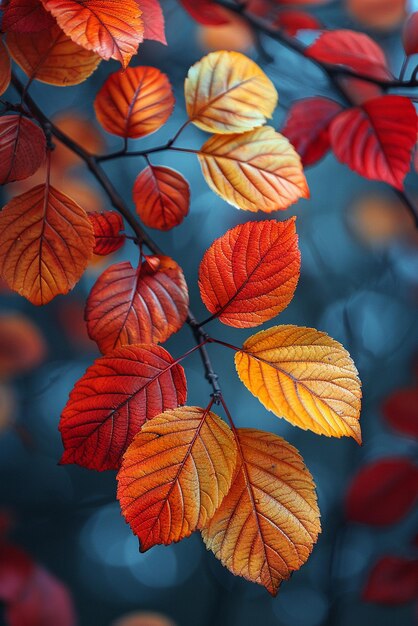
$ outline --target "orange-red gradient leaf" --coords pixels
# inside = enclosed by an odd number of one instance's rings
[[[3,10],[2,29],[5,32],[13,31],[23,33],[29,33],[38,32],[49,28],[54,25],[54,19],[43,7],[41,0],[10,0]]]
[[[65,294],[72,289],[80,278],[93,253],[94,240],[93,229],[85,211],[70,198],[49,185],[39,185],[21,195],[16,197],[7,204],[0,213],[0,274],[11,289],[22,295],[36,305],[46,304],[58,294]]]
[[[146,226],[166,231],[180,224],[188,213],[190,204],[190,189],[187,180],[176,170],[163,166],[148,165],[138,176],[133,187],[133,198],[138,215]]]
[[[199,286],[202,299],[211,313],[224,323],[236,327],[243,328],[257,326],[277,315],[286,308],[293,297],[300,274],[300,255],[295,225],[295,217],[283,222],[274,221],[248,222],[230,230],[214,242],[204,255],[199,270]]]
[[[314,97],[301,100],[293,104],[290,109],[284,126],[281,131],[289,140],[300,156],[305,167],[306,166],[313,165],[326,154],[330,147],[329,127],[331,122],[343,109],[340,104],[332,100],[321,97]]]
[[[132,57],[138,51],[138,46],[143,40],[144,29],[138,4],[135,0],[81,0],[42,0],[44,6],[53,16],[62,30],[77,44],[88,50],[92,50],[106,60],[113,58],[126,67]]]
[[[287,139],[268,125],[246,133],[223,136],[213,135],[201,148],[198,155],[204,177],[210,188],[227,202],[235,207],[254,212],[259,211],[269,212],[287,208],[299,199],[309,197],[309,191],[299,156]]]
[[[166,341],[171,335],[179,330],[187,318],[189,300],[187,287],[181,268],[170,257],[148,257],[150,263],[144,261],[139,268],[135,268],[127,261],[111,266],[99,277],[88,298],[86,308],[86,318],[89,336],[96,341],[101,351],[106,353],[118,346],[137,343],[158,343]]]
[[[360,107],[351,108],[337,116],[332,122],[330,128],[331,144],[336,157],[356,172],[369,179],[383,181],[402,191],[405,178],[410,168],[413,150],[416,144],[417,130],[417,116],[414,106],[409,98],[392,95],[387,95],[366,102]]]
[[[118,474],[118,497],[124,517],[140,540],[140,551],[145,551],[157,544],[169,544],[180,540],[206,525],[221,503],[231,485],[236,462],[236,445],[230,428],[214,413],[197,407],[183,407],[172,411],[168,411],[148,422],[136,436],[124,456],[121,468]]]
[[[290,325],[281,325],[257,333],[244,342],[242,349],[236,353],[235,362],[238,374],[242,382],[249,390],[265,407],[276,415],[305,430],[310,430],[318,434],[335,437],[350,436],[361,444],[361,434],[359,422],[361,399],[361,389],[357,371],[350,356],[343,346],[324,333],[311,328],[307,328]]]
[[[41,128],[29,119],[17,114],[13,114],[0,117],[0,184],[6,184],[14,181],[21,180],[29,177],[37,171],[44,161],[46,153],[46,141],[44,133]]]
[[[144,39],[157,41],[167,46],[167,43],[165,33],[165,22],[162,8],[159,0],[136,0],[142,12],[142,17],[144,29]]]
[[[47,30],[31,33],[8,32],[7,37],[7,45],[14,60],[30,78],[53,85],[63,86],[76,85],[86,80],[93,72],[100,62],[100,57],[94,53],[84,49],[76,44],[64,34],[58,26],[54,25]]]
[[[321,529],[314,482],[298,451],[284,440],[276,435],[252,429],[238,429],[235,436],[238,449],[237,469],[231,489],[202,533],[206,545],[232,573],[264,586],[271,594],[275,595],[282,581],[287,579],[307,561]]]
[[[0,96],[6,91],[9,86],[11,78],[11,62],[9,54],[7,49],[5,45],[1,39],[0,41]]]
[[[154,132],[164,125],[172,113],[175,102],[170,82],[165,74],[153,67],[135,67],[111,74],[97,94],[94,105],[97,118],[105,130],[113,134],[126,138],[138,138]]]
[[[59,426],[65,449],[61,463],[76,463],[82,466],[100,471],[119,468],[124,452],[146,421],[169,409],[175,408],[186,401],[187,391],[184,371],[162,347],[154,345],[137,344],[118,348],[108,355],[97,359],[76,384],[64,409]]]
[[[278,94],[273,84],[256,63],[239,52],[218,51],[210,53],[190,68],[185,83],[185,95],[187,112],[191,121],[200,128],[209,132],[220,133],[241,133],[262,125],[271,118],[278,101]]]
[[[94,254],[105,256],[114,252],[121,248],[125,242],[126,236],[120,232],[125,228],[120,214],[114,211],[106,211],[102,213],[96,212],[87,214],[93,228],[95,240]]]

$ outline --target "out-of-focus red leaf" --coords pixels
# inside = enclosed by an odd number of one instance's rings
[[[5,45],[1,39],[0,41],[0,97],[8,88],[10,83],[11,77],[11,62],[9,54],[7,49]]]
[[[287,117],[284,127],[281,132],[287,137],[301,157],[304,165],[307,166],[314,164],[324,156],[330,147],[329,127],[331,122],[343,109],[341,105],[329,99],[321,97],[314,97],[301,100],[292,105]]]
[[[383,408],[384,415],[391,427],[403,434],[418,438],[418,387],[403,389],[396,391],[389,396],[384,403]]]
[[[95,350],[95,344],[88,335],[87,328],[84,318],[85,301],[67,297],[57,304],[57,315],[59,322],[63,328],[68,339],[72,346],[78,347],[84,350]]]
[[[141,611],[125,615],[113,622],[112,622],[111,626],[176,626],[172,620],[161,614],[145,612]]]
[[[403,32],[403,43],[406,55],[409,56],[418,53],[418,10],[409,16],[405,24]]]
[[[34,570],[34,563],[23,551],[11,545],[2,543],[0,545],[0,600],[4,602],[11,602],[17,600]]]
[[[330,135],[332,148],[337,158],[359,174],[369,179],[383,181],[401,190],[406,176],[410,168],[413,150],[416,144],[417,130],[417,116],[414,106],[408,97],[388,95],[365,102],[362,106],[352,108],[340,114],[330,124]]]
[[[366,76],[370,76],[376,79],[383,80],[389,80],[392,76],[387,65],[387,62],[383,51],[375,41],[365,34],[349,30],[335,30],[333,31],[327,31],[320,35],[316,41],[306,49],[306,55],[318,61],[335,65],[341,65],[351,69],[360,74]]]
[[[0,117],[0,184],[5,184],[10,182],[27,178],[36,172],[41,165],[45,157],[46,151],[46,140],[42,129],[29,119],[17,114],[13,114]]]
[[[187,392],[184,370],[162,347],[155,345],[136,344],[132,346],[124,346],[97,360],[76,384],[64,409],[59,426],[65,449],[61,463],[76,463],[84,467],[101,471],[108,469],[118,469],[123,454],[135,435],[146,421],[167,410],[185,403]]]
[[[346,510],[348,518],[353,521],[376,526],[384,526],[396,523],[408,514],[418,499],[418,466],[408,459],[394,457],[375,461],[363,467],[354,479],[348,490],[346,500]]]
[[[10,0],[4,9],[2,21],[2,31],[7,32],[12,31],[22,33],[32,33],[42,31],[49,28],[54,25],[54,19],[44,8],[40,0]]]
[[[15,312],[12,314],[2,314],[0,317],[0,377],[4,378],[19,375],[28,371],[39,365],[45,357],[46,351],[46,346],[44,340],[37,327],[32,323],[30,319],[21,314]]]
[[[363,592],[363,598],[365,601],[388,605],[396,605],[408,602],[418,598],[418,559],[409,559],[393,556],[387,556],[380,559],[371,570]]]
[[[366,27],[382,31],[392,30],[401,24],[406,14],[407,4],[407,0],[346,0],[345,5],[348,12],[361,24]]]
[[[210,0],[179,0],[185,10],[199,23],[205,25],[219,25],[227,23],[229,20],[229,14],[227,11]]]
[[[95,212],[87,214],[93,227],[95,239],[95,246],[93,252],[98,255],[105,256],[114,252],[121,248],[126,240],[126,236],[120,232],[124,229],[123,220],[119,213],[112,211],[106,211],[102,213]]]
[[[296,35],[299,30],[317,30],[321,29],[321,24],[317,18],[307,13],[300,11],[295,11],[290,10],[286,11],[281,11],[278,15],[275,21],[275,26],[277,26],[283,30],[288,34],[292,36]]]
[[[76,620],[72,601],[67,588],[47,571],[40,566],[36,566],[16,600],[6,607],[7,626],[75,626]]]
[[[158,0],[136,0],[142,12],[141,18],[142,18],[144,29],[144,39],[157,41],[167,46],[165,31],[165,26],[164,17],[161,5]]]

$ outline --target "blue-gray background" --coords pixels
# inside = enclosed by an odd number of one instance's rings
[[[11,428],[0,437],[1,504],[15,510],[17,521],[13,538],[68,585],[74,597],[81,626],[109,626],[114,618],[135,610],[155,610],[171,616],[179,626],[254,626],[293,626],[412,625],[413,607],[385,608],[361,602],[360,593],[369,569],[381,553],[408,554],[417,519],[412,516],[393,528],[380,531],[346,523],[342,505],[347,484],[362,463],[390,454],[417,455],[414,443],[389,431],[383,424],[380,405],[390,391],[413,381],[412,364],[417,345],[416,298],[418,283],[418,254],[409,238],[393,240],[386,245],[370,245],[356,235],[355,207],[372,193],[391,203],[394,196],[386,186],[364,180],[329,156],[307,173],[312,198],[277,216],[280,220],[295,214],[302,253],[302,275],[293,303],[271,325],[279,322],[317,327],[344,343],[359,368],[364,387],[364,407],[362,413],[363,447],[348,439],[332,440],[301,431],[265,411],[236,378],[231,353],[215,346],[209,349],[237,424],[266,429],[285,437],[300,450],[316,481],[324,530],[307,565],[283,586],[276,599],[269,596],[265,590],[232,576],[206,551],[198,535],[170,547],[158,547],[141,556],[115,501],[115,473],[100,474],[75,467],[56,466],[63,448],[56,425],[70,389],[98,353],[95,345],[79,345],[67,336],[59,311],[66,305],[63,296],[44,308],[36,308],[17,296],[2,297],[2,310],[24,312],[39,326],[48,344],[48,357],[42,366],[14,383],[18,398],[15,420],[21,428]],[[194,155],[159,154],[152,159],[153,163],[172,165],[189,179],[192,192],[191,213],[181,226],[168,233],[152,233],[164,250],[182,265],[189,285],[193,307],[200,319],[206,314],[196,286],[197,266],[207,246],[230,227],[249,219],[266,218],[234,210],[207,188]],[[185,119],[182,85],[188,67],[206,53],[197,36],[197,27],[174,1],[163,2],[167,22],[168,48],[150,42],[142,46],[135,63],[154,65],[167,72],[176,90],[176,111],[161,132],[135,144],[140,148],[165,142]],[[249,51],[277,85],[281,105],[273,122],[279,128],[288,106],[296,98],[331,93],[324,77],[308,63],[268,40],[264,43],[275,62],[266,66],[253,48]],[[90,80],[78,87],[62,89],[34,83],[30,92],[46,111],[51,114],[70,108],[93,120],[93,98],[111,68],[105,62]],[[109,174],[129,204],[132,182],[145,163],[134,158],[106,165]],[[197,355],[186,363],[190,404],[205,405],[209,391]],[[403,61],[398,32],[380,39],[396,72]],[[209,330],[218,337],[238,344],[252,332],[235,330],[214,322]],[[321,13],[329,26],[353,26],[337,2]],[[68,301],[79,302],[85,298],[102,267],[90,269]],[[171,353],[178,356],[193,344],[187,326],[166,344]],[[188,128],[177,145],[198,147],[206,137],[198,128]],[[136,249],[130,243],[105,264],[127,258],[136,261]],[[407,188],[418,196],[418,175],[410,174]],[[28,447],[21,438],[22,428],[32,441]],[[117,141],[107,135],[108,147],[117,147]],[[78,177],[86,176],[81,168]]]

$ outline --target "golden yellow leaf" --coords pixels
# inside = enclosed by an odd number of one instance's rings
[[[269,126],[265,126],[242,134],[222,135],[212,136],[202,147],[198,154],[203,174],[210,188],[230,204],[238,208],[255,212],[260,210],[268,213],[280,209],[286,209],[300,198],[309,198],[309,191],[299,156],[286,138]]]
[[[273,84],[256,63],[239,52],[217,51],[207,55],[190,68],[185,83],[185,95],[187,112],[190,119],[195,125],[206,131],[218,133],[241,133],[263,125],[267,118],[271,118],[278,101],[278,94]]]
[[[229,492],[202,533],[205,543],[231,572],[264,586],[275,596],[281,582],[289,578],[292,572],[300,568],[306,562],[321,529],[314,482],[297,450],[279,436],[253,429],[239,429],[235,431],[238,452],[238,463],[233,483]]]
[[[260,401],[269,410],[298,427],[328,436],[351,436],[361,444],[361,433],[359,421],[361,402],[361,387],[356,368],[350,356],[343,346],[324,333],[314,329],[288,325],[274,327],[251,336],[243,345],[242,350],[236,353],[235,362],[238,374],[242,382]]]

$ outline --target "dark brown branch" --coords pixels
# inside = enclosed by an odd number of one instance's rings
[[[153,254],[160,255],[164,253],[143,228],[139,221],[133,216],[103,169],[97,161],[96,157],[88,152],[52,123],[26,91],[24,86],[13,73],[11,81],[16,90],[21,96],[31,114],[40,124],[47,133],[51,134],[83,160],[92,174],[106,193],[112,205],[124,218],[131,227],[139,243],[145,245]],[[199,350],[205,371],[205,376],[212,388],[214,401],[218,402],[221,394],[217,375],[212,365],[206,346],[201,344]],[[199,327],[193,313],[189,308],[187,322],[198,345],[207,339],[208,335]],[[167,147],[173,143],[179,134],[177,133]]]

